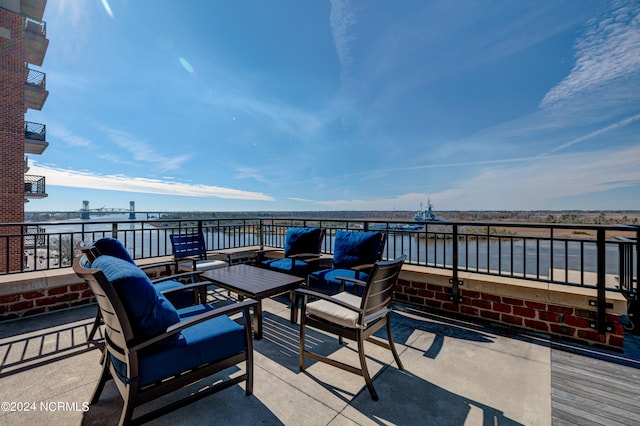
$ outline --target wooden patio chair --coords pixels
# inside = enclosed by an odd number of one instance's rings
[[[347,291],[343,291],[333,296],[303,288],[295,290],[303,299],[301,311],[300,344],[300,370],[304,371],[306,357],[334,366],[349,372],[363,376],[372,399],[379,400],[367,368],[365,353],[364,340],[368,341],[391,350],[395,361],[399,369],[404,370],[393,341],[390,322],[391,304],[394,286],[407,255],[403,255],[394,260],[375,262],[367,282],[344,277],[340,279],[364,287],[362,297]],[[307,350],[305,346],[306,327],[311,327],[337,335],[342,343],[342,337],[357,342],[360,367],[356,367]],[[386,326],[387,342],[372,338],[373,333]]]
[[[250,299],[219,308],[205,304],[177,310],[167,300],[152,284],[144,272],[129,262],[102,254],[91,263],[91,269],[85,268],[81,255],[73,263],[73,271],[88,283],[96,298],[105,324],[105,345],[101,375],[89,404],[97,404],[107,381],[113,380],[124,402],[118,424],[142,423],[226,388],[245,382],[245,395],[251,395],[253,388],[253,348],[250,311],[258,303]],[[220,380],[200,386],[181,399],[134,418],[134,410],[141,405],[205,379],[215,373],[244,364],[245,370],[242,374]],[[241,314],[240,324],[233,320],[228,315]]]
[[[195,281],[197,273],[190,273],[174,274],[172,268],[174,262],[162,262],[138,267],[143,271],[165,267],[165,275],[152,280],[152,282],[160,292],[178,288],[183,289],[183,291],[177,291],[169,293],[167,297],[172,304],[177,308],[182,308],[194,305],[197,301],[196,297],[197,295],[194,289],[184,289],[184,282]],[[104,237],[90,244],[79,242],[76,247],[85,257],[85,267],[90,265],[96,258],[103,255],[107,255],[119,258],[135,265],[135,263],[128,251],[120,240],[109,237]],[[102,318],[101,311],[98,309],[94,323],[88,335],[87,340],[92,342],[99,327],[102,323]]]
[[[294,275],[305,278],[311,270],[310,264],[305,260],[318,258],[320,254],[323,240],[325,236],[326,230],[318,227],[306,227],[302,228],[289,228],[286,233],[284,250],[275,250],[262,253],[266,258],[275,257],[261,262],[261,266],[276,271]]]
[[[386,239],[386,233],[378,232],[344,231],[339,229],[335,234],[332,258],[320,258],[307,260],[312,270],[308,275],[306,285],[310,288],[330,294],[335,294],[345,288],[352,292],[361,292],[362,288],[356,286],[350,281],[345,282],[338,277],[343,277],[363,281],[368,281],[369,273],[375,263],[382,260]]]

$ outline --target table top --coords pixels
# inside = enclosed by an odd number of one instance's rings
[[[304,280],[304,278],[298,277],[253,266],[244,264],[229,266],[205,271],[200,275],[204,278],[232,291],[238,292],[253,298],[263,298],[278,294],[297,288]]]

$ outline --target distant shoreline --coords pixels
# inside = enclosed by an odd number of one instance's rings
[[[436,211],[434,215],[445,221],[478,222],[510,222],[582,224],[619,224],[640,225],[640,210],[546,210],[524,211]],[[259,211],[236,212],[194,211],[177,212],[141,211],[135,213],[138,215],[153,214],[153,219],[198,219],[202,218],[211,219],[273,218],[284,219],[288,218],[303,219],[370,220],[412,222],[416,211],[359,211],[347,210],[345,211]],[[25,212],[25,220],[31,222],[55,220],[66,218],[80,217],[80,211],[63,212],[41,211],[39,212]],[[92,218],[96,219],[104,215],[113,215],[114,213],[106,213],[91,212]],[[122,215],[129,215],[123,211]]]

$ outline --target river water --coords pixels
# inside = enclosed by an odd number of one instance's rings
[[[554,241],[553,246],[549,240],[537,240],[481,238],[467,241],[460,239],[458,245],[458,263],[461,269],[484,272],[497,271],[535,278],[548,279],[551,269],[581,271],[594,274],[597,270],[597,248],[594,241],[576,242]],[[56,238],[69,241],[70,246],[80,241],[94,241],[105,236],[112,236],[112,223],[117,222],[117,237],[122,240],[135,258],[170,255],[172,251],[169,236],[173,230],[135,221],[127,222],[128,213],[101,216],[89,221],[79,219],[62,221],[43,226],[50,235],[49,240],[55,242]],[[451,267],[453,260],[453,239],[417,238],[414,233],[398,232],[389,234],[385,251],[385,258],[393,258],[401,254],[407,254],[409,263],[440,267]],[[259,234],[240,232],[207,231],[207,245],[210,250],[226,249],[241,246],[260,245]],[[618,275],[619,249],[617,242],[607,243],[605,254],[605,269],[607,274]],[[269,235],[266,243],[283,245],[285,238],[281,235]],[[57,247],[63,248],[61,256],[54,247],[48,255],[65,257],[64,244]],[[324,240],[325,251],[334,246],[332,236]]]

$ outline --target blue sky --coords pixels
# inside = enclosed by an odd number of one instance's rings
[[[26,120],[47,124],[48,149],[40,156],[30,155],[31,174],[46,176],[48,198],[27,203],[26,211],[81,209],[83,199],[93,208],[104,206],[126,208],[135,200],[137,210],[271,211],[290,210],[415,210],[430,197],[436,210],[640,209],[640,3],[636,1],[570,0],[297,1],[49,0],[44,17],[50,44],[42,67],[50,94],[42,111],[28,111]]]

